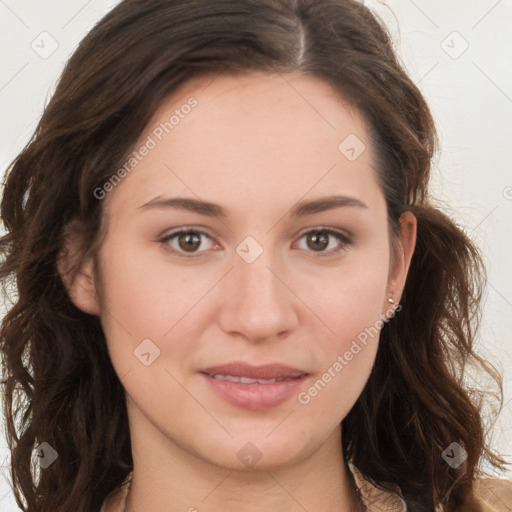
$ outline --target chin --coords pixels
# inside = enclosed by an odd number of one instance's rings
[[[297,440],[297,444],[292,444],[289,437],[285,445],[283,437],[271,433],[269,438],[268,433],[263,435],[256,435],[252,436],[248,434],[241,439],[230,440],[229,445],[223,447],[219,445],[216,452],[209,451],[205,459],[214,464],[230,470],[239,471],[254,471],[275,470],[296,463],[306,456],[306,451],[302,441]],[[271,439],[272,435],[276,435],[274,439]]]

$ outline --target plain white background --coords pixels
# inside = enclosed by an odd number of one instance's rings
[[[508,0],[392,0],[385,2],[364,2],[382,15],[395,38],[397,50],[412,77],[427,98],[433,112],[441,138],[441,147],[432,176],[432,195],[439,199],[439,205],[450,214],[480,246],[488,266],[488,285],[485,299],[483,320],[478,341],[478,351],[496,365],[505,378],[504,409],[489,438],[495,450],[512,462],[512,273],[510,268],[512,221],[512,50],[512,3]],[[10,162],[29,139],[67,59],[93,24],[118,3],[113,0],[0,0],[0,44],[1,52],[0,85],[0,173],[4,172]],[[0,508],[2,512],[17,511],[8,483],[8,455],[3,434],[0,438]],[[512,467],[507,474],[498,476],[512,478]]]

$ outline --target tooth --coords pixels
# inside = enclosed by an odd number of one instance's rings
[[[257,383],[258,381],[258,379],[254,379],[246,377],[240,377],[240,378],[239,382],[245,384],[250,384]]]
[[[289,379],[286,377],[279,377],[275,379],[257,379],[241,376],[243,377],[232,376],[230,375],[216,374],[210,376],[216,379],[235,383],[252,384],[256,383],[263,384],[267,384],[284,381]]]

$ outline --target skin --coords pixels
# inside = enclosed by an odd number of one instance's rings
[[[307,404],[300,404],[295,396],[280,406],[262,411],[245,410],[226,403],[211,391],[196,371],[209,366],[240,360],[255,365],[277,361],[311,373],[301,390],[307,390],[348,349],[359,334],[390,312],[389,296],[399,302],[416,240],[416,220],[410,212],[402,216],[400,242],[395,263],[391,259],[385,200],[376,177],[371,145],[362,117],[321,80],[296,74],[274,75],[256,73],[239,76],[224,75],[189,81],[159,108],[136,148],[193,95],[199,104],[103,199],[108,231],[97,256],[84,258],[76,275],[66,283],[76,306],[101,318],[113,364],[125,388],[134,460],[133,478],[127,511],[186,511],[323,510],[328,512],[356,510],[355,494],[343,462],[340,424],[359,396],[371,372],[378,345],[377,335]],[[229,215],[222,219],[170,208],[139,208],[156,197],[197,197],[221,205]],[[316,199],[336,193],[361,200],[367,207],[345,206],[294,219],[288,214],[298,201]],[[162,243],[163,236],[181,227],[201,228],[207,232],[192,258],[179,257],[171,249],[187,254],[183,236]],[[308,230],[327,227],[350,233],[351,243],[345,244],[331,235],[323,249],[307,238]],[[337,146],[350,134],[355,134],[367,148],[355,161],[350,162]],[[146,367],[134,355],[134,350],[147,337],[160,349],[160,356]],[[264,251],[254,262],[248,264],[235,250],[247,236],[253,237]],[[252,467],[245,467],[236,454],[249,441],[256,447],[262,458]]]

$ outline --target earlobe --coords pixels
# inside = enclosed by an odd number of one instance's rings
[[[71,235],[67,237],[65,247],[59,255],[57,262],[57,267],[64,285],[73,304],[81,310],[89,314],[98,315],[100,311],[95,279],[95,263],[94,259],[91,255],[80,258],[80,253],[78,247],[78,241],[76,236]]]

